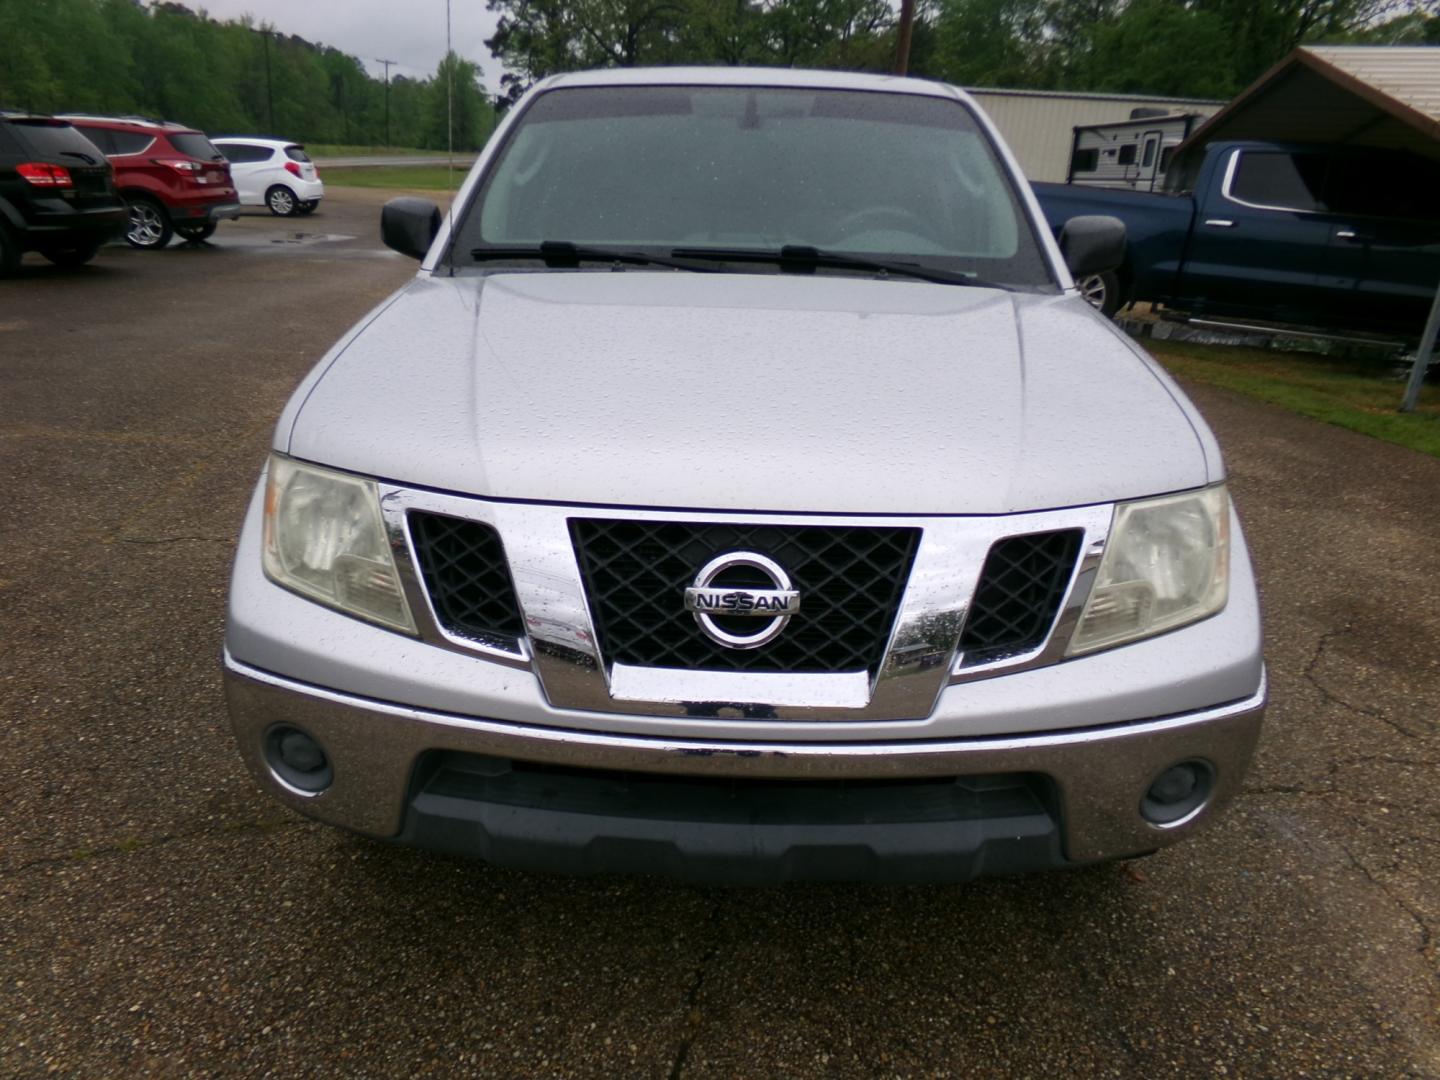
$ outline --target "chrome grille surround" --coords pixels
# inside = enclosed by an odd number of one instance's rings
[[[1112,504],[1002,516],[951,517],[788,514],[648,510],[505,502],[403,488],[380,482],[381,506],[397,565],[422,641],[534,672],[554,707],[640,715],[712,717],[737,716],[780,721],[911,720],[929,716],[946,685],[1058,662],[1090,591],[1112,518]],[[835,673],[688,671],[603,663],[570,528],[571,519],[598,516],[671,522],[790,526],[892,526],[921,529],[921,538],[878,671]],[[1003,537],[1066,529],[1081,529],[1080,556],[1051,631],[1038,646],[1025,653],[968,665],[957,647],[981,570],[994,543]],[[494,527],[503,542],[527,631],[526,640],[490,642],[452,635],[440,624],[422,580],[405,519],[414,510],[473,520]]]
[[[655,523],[627,517],[571,518],[571,527],[603,656],[608,661],[671,669],[834,673],[877,669],[910,569],[919,532],[914,527],[839,527],[826,524],[778,527],[757,521],[742,527],[709,523]],[[702,566],[728,552],[760,552],[782,567],[802,597],[801,616],[760,649],[734,649],[714,642],[700,630],[690,612],[677,602]]]
[[[506,647],[518,653],[518,641],[526,636],[502,543],[496,530],[477,521],[416,512],[409,515],[410,536],[423,581],[436,615],[449,633],[478,640],[495,647]]]
[[[1053,625],[1074,569],[1082,536],[1077,529],[1004,537],[993,544],[980,575],[977,591],[960,642],[961,650],[976,663],[1031,651],[1044,641]]]

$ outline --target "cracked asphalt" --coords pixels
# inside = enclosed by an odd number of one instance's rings
[[[656,880],[546,878],[386,847],[308,823],[268,800],[243,770],[224,719],[217,665],[232,542],[277,414],[294,384],[335,337],[414,269],[377,245],[378,192],[336,190],[315,217],[288,222],[256,215],[222,227],[212,245],[147,254],[112,247],[84,272],[60,273],[30,256],[20,277],[0,284],[0,468],[12,507],[0,531],[0,1076],[787,1076],[1440,1077],[1440,516],[1440,462],[1216,390],[1194,389],[1225,448],[1264,591],[1273,701],[1257,762],[1238,804],[1195,840],[1139,862],[945,888],[700,889]]]

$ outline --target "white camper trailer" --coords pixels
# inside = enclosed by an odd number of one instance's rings
[[[1028,181],[1064,182],[1069,172],[1071,144],[1076,127],[1121,123],[1145,116],[1170,116],[1190,113],[1206,118],[1224,106],[1224,101],[1195,98],[1173,98],[1127,94],[1093,93],[971,87],[967,90],[991,119],[1014,154]]]
[[[1173,151],[1205,117],[1194,113],[1171,114],[1160,110],[1136,109],[1135,113],[1145,113],[1126,121],[1074,127],[1067,183],[1082,185],[1129,188],[1148,191],[1161,190]]]

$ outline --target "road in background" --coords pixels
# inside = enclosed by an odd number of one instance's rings
[[[314,217],[223,223],[211,244],[146,253],[111,247],[87,270],[64,274],[29,256],[20,277],[0,284],[0,465],[11,510],[0,523],[0,1075],[552,1076],[1312,1076],[1439,1077],[1440,769],[1440,462],[1215,390],[1196,391],[1224,446],[1264,588],[1273,705],[1255,769],[1239,802],[1204,835],[1145,861],[944,888],[787,887],[768,890],[701,889],[659,880],[536,876],[394,848],[307,823],[262,795],[242,767],[223,713],[218,666],[227,576],[237,530],[281,406],[306,370],[355,319],[414,274],[415,264],[380,249],[376,220],[385,192],[334,189]],[[426,357],[396,354],[397,375]]]
[[[405,156],[383,155],[322,158],[315,159],[316,167],[322,169],[360,167],[403,166],[445,166],[453,161],[455,165],[468,169],[475,161],[478,155],[472,154],[458,154],[452,159],[443,154],[422,156]]]

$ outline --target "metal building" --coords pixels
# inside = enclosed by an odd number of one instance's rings
[[[1210,117],[1225,105],[1221,100],[1153,97],[1136,95],[1062,92],[987,88],[966,88],[982,108],[988,113],[1015,154],[1029,180],[1064,182],[1068,176],[1074,128],[1130,120],[1134,111],[1146,109]]]

